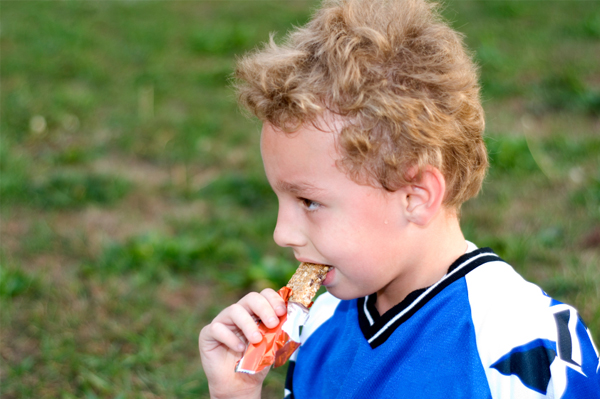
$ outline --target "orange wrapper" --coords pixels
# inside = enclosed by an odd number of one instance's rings
[[[308,309],[302,305],[292,302],[288,303],[292,290],[286,286],[277,291],[286,303],[288,310],[287,314],[280,318],[280,322],[277,327],[270,329],[263,324],[259,322],[259,329],[263,335],[262,341],[256,344],[248,344],[247,348],[243,356],[237,364],[235,371],[251,374],[254,374],[272,365],[278,367],[283,365],[300,345],[300,326],[304,325],[308,317]]]

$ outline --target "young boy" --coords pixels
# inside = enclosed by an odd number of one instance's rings
[[[482,135],[484,126],[476,69],[463,46],[460,35],[441,22],[435,6],[420,0],[328,0],[307,25],[294,31],[283,46],[273,44],[240,60],[237,72],[240,102],[263,121],[261,149],[266,175],[280,202],[274,238],[278,245],[291,248],[298,261],[332,266],[324,282],[328,292],[317,299],[302,333],[302,344],[290,362],[286,384],[286,398],[600,398],[599,358],[588,331],[573,308],[548,297],[540,288],[525,281],[490,249],[479,249],[463,237],[458,218],[461,204],[478,193],[488,164]],[[259,318],[267,327],[275,327],[287,308],[274,290],[250,294],[221,312],[200,334],[198,343],[212,398],[259,398],[266,371],[252,375],[233,372],[247,342],[256,343],[262,339],[254,319]]]

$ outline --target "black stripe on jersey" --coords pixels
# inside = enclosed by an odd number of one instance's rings
[[[295,361],[289,361],[288,364],[288,368],[285,383],[285,389],[286,395],[283,399],[294,399],[293,388],[293,376],[295,368]]]
[[[358,316],[359,314],[358,320],[361,330],[366,337],[365,332],[369,331],[371,325],[369,320],[365,311],[364,312],[365,301],[369,302],[371,297],[375,296],[370,294],[370,296],[358,298],[357,300]],[[370,314],[372,314],[372,310],[371,312]]]
[[[384,343],[396,329],[445,288],[481,265],[493,261],[502,261],[490,248],[482,248],[460,256],[450,267],[446,275],[434,285],[411,292],[403,301],[393,307],[383,315],[379,315],[375,307],[376,299],[376,293],[357,300],[359,324],[363,334],[373,349]],[[372,325],[369,320],[373,321]]]

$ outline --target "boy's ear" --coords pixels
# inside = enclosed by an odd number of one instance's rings
[[[405,188],[406,199],[405,210],[408,220],[413,223],[420,226],[426,226],[434,217],[438,212],[442,205],[446,189],[445,179],[441,172],[435,167],[429,166],[423,170],[419,179],[415,181]]]

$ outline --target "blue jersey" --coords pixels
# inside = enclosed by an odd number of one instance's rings
[[[302,344],[290,361],[286,385],[286,399],[381,398],[519,398],[600,398],[600,363],[590,333],[574,308],[552,299],[537,286],[526,281],[488,248],[472,250],[455,261],[442,279],[430,287],[415,291],[400,303],[381,316],[376,309],[376,294],[353,300],[340,300],[327,293],[318,298],[311,310],[311,317],[302,332]]]

